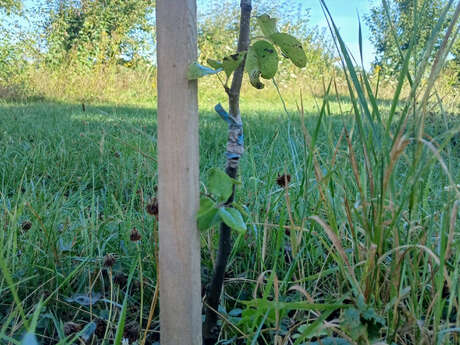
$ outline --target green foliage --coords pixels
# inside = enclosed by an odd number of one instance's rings
[[[203,231],[208,229],[212,226],[222,221],[232,229],[242,233],[246,232],[247,227],[239,210],[226,205],[225,204],[230,197],[232,193],[234,186],[238,182],[229,177],[224,171],[216,168],[212,168],[208,171],[207,188],[207,192],[209,193],[209,197],[202,197],[200,200],[200,207],[197,216],[198,228]]]
[[[240,53],[232,54],[232,55],[224,57],[222,63],[223,69],[226,75],[228,80],[233,72],[240,66],[244,59],[246,55],[246,52],[242,52]]]
[[[225,172],[219,169],[215,168],[211,168],[208,173],[208,189],[209,193],[216,197],[218,202],[226,202],[232,194],[234,182]]]
[[[336,36],[347,70],[343,80],[335,79],[325,85],[320,97],[297,98],[299,85],[306,90],[309,85],[299,82],[284,93],[289,117],[279,117],[284,108],[267,89],[263,103],[258,90],[247,87],[242,103],[247,120],[249,150],[242,161],[242,187],[236,191],[238,215],[221,205],[236,181],[225,179],[224,172],[212,172],[206,183],[197,218],[199,229],[207,229],[222,221],[221,213],[236,230],[246,227],[251,231],[231,233],[235,242],[229,265],[235,277],[226,286],[219,310],[226,318],[222,321],[221,344],[232,344],[243,339],[249,344],[296,343],[338,345],[377,343],[450,344],[458,343],[459,264],[460,260],[458,183],[460,176],[458,103],[447,113],[442,97],[429,99],[427,116],[405,92],[408,76],[415,80],[408,58],[403,59],[394,90],[378,87],[369,75],[354,66],[342,39]],[[53,339],[63,344],[89,340],[96,345],[118,340],[130,322],[150,313],[139,299],[151,300],[158,281],[155,265],[138,266],[131,275],[131,288],[119,285],[119,277],[128,276],[133,258],[139,255],[152,263],[156,254],[157,221],[145,211],[145,206],[155,194],[156,117],[151,105],[151,70],[99,64],[95,73],[82,74],[65,64],[53,70],[28,69],[14,57],[26,56],[20,46],[6,39],[2,47],[3,61],[0,72],[5,83],[17,78],[6,71],[22,74],[36,72],[35,80],[43,80],[33,91],[59,98],[59,103],[0,103],[0,205],[0,258],[3,267],[0,282],[0,341],[16,344],[33,328],[38,339]],[[218,134],[224,124],[214,119],[215,87],[200,88],[200,151],[202,174],[223,160],[213,148],[222,146],[225,139]],[[201,233],[203,274],[212,269],[217,239],[214,231]],[[110,302],[69,306],[64,297],[89,291],[110,293]],[[312,49],[317,39],[302,38],[308,63],[305,69],[321,75],[323,48]],[[207,61],[214,71],[223,67],[222,58],[231,54],[232,30],[229,39],[223,39],[216,60]],[[81,323],[82,331],[67,338],[63,335],[63,323],[71,319]],[[287,59],[280,59],[277,72],[282,80],[298,68]],[[100,262],[107,252],[116,256],[112,279]],[[96,317],[107,321],[107,337],[93,335]],[[143,234],[142,240],[133,244],[128,235],[134,226]],[[277,185],[278,174],[289,173],[292,179],[288,186]],[[36,305],[37,326],[24,327]],[[74,100],[86,97],[93,101],[84,108]],[[404,51],[409,59],[417,48],[411,47]],[[141,292],[136,288],[143,282],[150,287]],[[262,30],[271,35],[273,24]],[[413,92],[424,93],[423,83]],[[352,304],[341,305],[345,295]],[[109,314],[109,305],[117,306],[113,314]],[[219,30],[223,38],[229,26]],[[152,316],[158,323],[158,308]],[[108,98],[113,104],[99,104]],[[452,53],[452,66],[458,55]],[[348,88],[349,95],[339,91]]]
[[[208,229],[212,226],[218,223],[220,217],[216,217],[219,210],[220,209],[216,206],[214,201],[206,197],[200,198],[200,207],[198,213],[197,212],[198,229],[202,231]]]
[[[223,63],[220,62],[213,59],[209,59],[211,58],[207,59],[207,63],[213,68],[217,70],[218,69],[223,68]]]
[[[200,65],[196,61],[189,66],[187,73],[187,76],[188,80],[194,80],[202,77],[208,75],[216,74],[222,70],[222,68],[215,70],[205,66]]]
[[[273,45],[269,41],[261,40],[254,43],[251,47],[254,51],[257,58],[257,62],[262,78],[266,79],[270,79],[274,77],[277,71],[278,67],[278,55]]]
[[[426,312],[440,305],[439,328],[445,344],[455,343],[449,330],[457,315],[455,308],[458,297],[458,264],[460,257],[458,218],[455,225],[450,257],[441,268],[434,258],[443,253],[449,240],[449,225],[455,192],[442,168],[428,151],[423,154],[415,180],[410,181],[413,146],[408,146],[396,162],[388,187],[392,197],[384,205],[381,221],[364,208],[371,203],[371,180],[368,174],[356,117],[342,113],[344,109],[353,109],[351,98],[330,93],[317,108],[314,97],[303,96],[304,117],[296,113],[295,95],[287,94],[286,104],[292,118],[280,117],[284,107],[272,97],[260,102],[260,92],[249,86],[241,105],[246,111],[246,140],[252,144],[242,164],[241,187],[237,189],[236,198],[245,208],[247,215],[240,210],[248,229],[244,235],[232,230],[234,246],[229,265],[235,277],[226,286],[219,310],[253,342],[273,344],[277,335],[292,343],[301,338],[300,344],[312,342],[330,344],[348,344],[337,337],[350,336],[344,325],[344,312],[349,308],[357,309],[367,333],[368,322],[362,317],[368,308],[386,320],[379,339],[391,344],[393,338],[407,337],[413,344],[436,343],[433,333],[434,314]],[[157,283],[156,265],[143,265],[156,256],[157,220],[145,211],[145,206],[155,194],[156,156],[156,116],[150,100],[136,105],[88,104],[84,113],[80,104],[73,102],[17,104],[0,104],[0,173],[3,179],[0,189],[0,202],[5,211],[0,216],[0,248],[25,312],[29,315],[44,294],[52,296],[44,303],[36,332],[39,341],[45,337],[58,339],[64,322],[75,320],[84,327],[99,318],[110,320],[107,338],[96,337],[93,344],[114,341],[124,297],[128,295],[125,329],[140,314],[140,266],[136,268],[130,290],[119,286],[119,277],[128,276],[133,258],[140,252],[145,280],[144,301],[150,301]],[[215,118],[213,90],[201,88],[200,141],[201,179],[207,188],[207,170],[223,161],[216,149],[226,142],[218,133],[226,126]],[[448,140],[460,126],[459,117],[436,112],[427,122],[426,133],[439,143],[448,142],[439,152],[456,182],[460,177],[460,149]],[[0,299],[6,307],[0,309],[0,333],[20,341],[26,330],[8,284],[0,279]],[[100,301],[90,306],[65,303],[65,298],[78,293],[103,292],[113,284],[113,315],[109,318],[109,302]],[[217,238],[215,229],[201,234],[203,283],[207,283],[206,272],[212,270]],[[351,265],[345,267],[327,233],[307,217],[314,214],[325,217],[339,240]],[[352,295],[348,278],[353,271],[360,286],[370,297],[362,309],[357,302],[341,307],[343,297]],[[434,300],[432,278],[444,275],[455,286],[447,296]],[[221,335],[222,343],[232,344],[241,334],[225,320]],[[382,222],[385,227],[382,257],[371,250]],[[116,259],[111,280],[101,262],[105,253],[114,253]],[[276,179],[284,170],[292,176],[288,189],[279,187]],[[308,303],[302,289],[312,296],[314,304],[336,305],[338,309],[321,309]],[[142,240],[134,244],[128,237],[133,226],[142,233]],[[383,166],[370,157],[369,163],[376,179]],[[389,113],[391,104],[380,98],[379,112]],[[315,143],[312,148],[302,134],[302,122]],[[277,289],[273,277],[258,277],[268,269],[279,277]],[[203,187],[204,204],[217,204]],[[323,316],[341,332],[339,336],[326,326]],[[351,157],[354,151],[358,173],[355,177]],[[343,126],[349,131],[351,149],[347,144]],[[27,232],[21,225],[28,220],[33,224]],[[407,123],[409,136],[414,122],[410,118]],[[142,315],[148,315],[150,305],[146,303]],[[435,256],[428,255],[421,247],[431,249]],[[412,202],[404,196],[412,191],[414,195]],[[404,104],[398,104],[396,111],[404,111]],[[400,244],[394,245],[393,236],[397,236]],[[157,308],[152,319],[158,322]],[[277,307],[279,311],[279,325],[276,320]],[[40,218],[35,217],[28,204]],[[54,260],[53,248],[58,252]]]
[[[111,0],[107,1],[80,1],[58,2],[52,7],[49,13],[49,20],[45,23],[46,37],[48,48],[48,58],[51,63],[61,64],[69,54],[75,54],[77,59],[83,64],[90,65],[95,63],[112,62],[117,61],[123,55],[133,58],[146,42],[142,41],[144,36],[153,32],[153,26],[147,19],[147,15],[154,7],[154,1],[118,0]]]
[[[3,10],[5,10],[7,14],[11,14],[10,13],[19,11],[22,7],[22,3],[21,0],[0,0],[0,11]]]
[[[269,37],[273,34],[279,31],[276,29],[277,22],[276,18],[272,18],[267,14],[261,14],[263,15],[257,17],[257,22],[259,26],[265,37]]]
[[[260,81],[260,75],[261,73],[256,48],[255,50],[253,46],[251,46],[248,51],[246,63],[245,68],[248,74],[251,85],[255,87],[256,89],[260,89],[264,88],[264,84]]]
[[[306,56],[301,43],[294,37],[288,34],[284,33],[275,33],[270,36],[270,38],[275,44],[279,46],[284,56],[290,59],[296,66],[300,68],[305,67],[306,63]]]
[[[188,79],[195,79],[218,72],[217,68],[222,67],[226,74],[225,87],[231,75],[241,64],[246,56],[245,70],[247,71],[251,85],[258,89],[264,88],[264,84],[260,81],[260,77],[267,79],[272,79],[275,75],[278,69],[278,55],[273,44],[279,47],[283,55],[288,58],[298,67],[305,67],[307,58],[300,41],[288,34],[278,32],[276,26],[276,19],[272,18],[266,14],[259,16],[257,22],[261,30],[265,35],[265,39],[256,40],[249,48],[248,52],[239,53],[224,57],[222,62],[212,59],[207,59],[208,64],[216,70],[207,69],[195,62],[189,66],[188,75]]]
[[[232,229],[237,231],[241,233],[245,233],[247,231],[247,227],[240,212],[236,209],[229,207],[220,207],[218,211],[218,214],[223,222]]]
[[[371,32],[371,39],[376,49],[376,57],[375,64],[384,66],[388,68],[390,72],[394,72],[398,71],[402,68],[403,56],[409,48],[412,35],[415,31],[414,43],[415,41],[414,57],[411,63],[415,66],[420,63],[424,52],[424,48],[429,40],[433,29],[439,19],[444,8],[448,4],[449,0],[386,0],[371,8],[370,14],[365,18]],[[446,31],[449,21],[447,20],[443,22],[442,31]],[[434,46],[439,47],[442,38],[439,35]],[[434,57],[434,53],[429,56],[430,62]]]
[[[377,315],[374,309],[363,305],[361,309],[351,308],[346,309],[343,314],[342,329],[355,341],[359,344],[369,344],[369,342],[379,339],[380,331],[385,325],[385,320],[381,317]]]

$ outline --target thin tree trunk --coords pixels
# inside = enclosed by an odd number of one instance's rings
[[[219,246],[214,274],[210,285],[207,292],[206,303],[209,307],[206,308],[206,317],[203,332],[203,340],[205,345],[214,345],[218,339],[219,330],[217,323],[217,314],[214,312],[218,310],[220,297],[222,290],[225,272],[228,259],[232,247],[231,238],[231,230],[223,221],[220,226],[220,231]],[[237,177],[239,162],[244,150],[242,122],[239,105],[240,94],[244,70],[245,58],[243,62],[234,73],[231,86],[227,91],[229,102],[229,115],[232,121],[230,121],[227,145],[227,161],[226,172],[232,179]],[[241,0],[240,7],[241,7],[240,28],[237,51],[240,52],[247,51],[249,46],[250,40],[249,36],[250,30],[250,19],[252,8],[251,0]],[[231,205],[234,198],[234,188],[233,192],[226,204]]]

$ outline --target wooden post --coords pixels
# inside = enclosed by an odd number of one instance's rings
[[[188,65],[197,59],[197,41],[196,0],[158,0],[156,6],[157,29],[158,93],[158,156],[159,178],[159,246],[160,284],[160,336],[162,345],[202,345],[202,336],[200,258],[200,239],[195,217],[199,207],[199,150],[198,127],[197,82],[187,80],[186,76]]]

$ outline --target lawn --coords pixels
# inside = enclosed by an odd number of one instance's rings
[[[315,98],[309,96],[304,99],[304,116],[298,110],[295,97],[287,99],[287,112],[279,99],[243,98],[242,108],[245,125],[246,152],[242,161],[236,200],[244,214],[249,231],[235,235],[220,312],[222,317],[222,344],[273,344],[276,338],[298,344],[341,338],[344,344],[366,344],[374,339],[386,339],[397,344],[421,344],[435,340],[442,344],[458,343],[460,288],[459,280],[460,230],[456,217],[458,213],[458,184],[460,180],[460,120],[456,114],[436,112],[426,117],[424,142],[417,141],[415,115],[410,113],[402,136],[390,137],[380,121],[366,121],[364,114],[362,129],[348,97]],[[157,222],[154,214],[157,178],[156,157],[156,110],[150,105],[81,104],[38,102],[29,104],[0,103],[0,258],[3,271],[0,282],[0,343],[19,340],[37,309],[36,333],[41,344],[70,343],[75,332],[94,344],[115,337],[123,301],[127,294],[128,312],[123,336],[133,343],[147,337],[147,345],[160,340],[156,288]],[[205,191],[207,171],[212,167],[223,167],[225,162],[226,124],[212,111],[216,97],[203,93],[200,97],[200,146],[201,190]],[[218,232],[216,228],[202,233],[202,286],[209,281],[217,248]],[[382,100],[378,104],[385,121],[390,110],[390,102]],[[388,132],[397,133],[400,114],[396,113]],[[136,263],[132,284],[127,288],[129,269]]]

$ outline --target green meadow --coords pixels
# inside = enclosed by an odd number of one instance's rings
[[[416,7],[404,33],[410,44],[406,48],[392,47],[400,63],[395,67],[375,65],[369,71],[356,65],[331,18],[331,39],[319,43],[311,35],[301,41],[312,64],[299,71],[282,64],[274,80],[264,80],[265,90],[254,90],[245,78],[241,96],[241,113],[244,123],[245,151],[240,163],[234,206],[241,212],[248,231],[232,233],[232,247],[218,310],[219,344],[314,345],[460,345],[460,114],[457,54],[458,28],[451,25],[459,19],[460,5],[451,2],[443,4],[423,43],[420,13]],[[80,36],[68,36],[67,18],[79,13],[70,3],[48,32],[49,51],[40,52],[29,47],[36,57],[19,61],[21,44],[0,42],[0,344],[28,345],[115,344],[158,345],[160,340],[158,250],[156,67],[138,55],[127,61],[116,60],[124,41],[103,34],[93,47],[85,44],[87,38],[73,21]],[[200,193],[208,196],[208,173],[211,168],[224,168],[228,126],[213,109],[219,102],[228,110],[227,96],[215,76],[199,81]],[[201,54],[227,53],[225,34],[237,35],[230,14],[209,20],[199,35]],[[86,15],[96,23],[100,14],[112,14],[126,36],[148,7],[144,3],[128,0],[100,10],[96,1]],[[201,276],[203,303],[205,308],[205,291],[212,278],[219,242],[219,226],[201,232]],[[131,3],[141,6],[130,16],[119,19],[121,5]],[[21,5],[13,1],[0,5],[10,10]],[[431,1],[413,1],[429,7]],[[327,50],[327,45],[338,49],[334,54]],[[68,38],[75,39],[69,49]]]
[[[242,98],[246,147],[236,199],[243,209],[249,231],[243,235],[235,234],[222,303],[222,338],[240,344],[256,337],[259,344],[270,343],[275,335],[296,339],[307,325],[322,320],[305,338],[313,340],[322,335],[355,332],[393,332],[395,339],[423,339],[434,326],[441,332],[458,325],[460,243],[455,218],[458,209],[456,186],[450,182],[460,180],[460,153],[458,116],[437,113],[426,119],[426,136],[439,143],[435,148],[424,144],[418,162],[414,162],[418,146],[411,138],[413,120],[409,120],[401,152],[388,167],[373,159],[367,166],[350,100],[332,95],[322,97],[304,96],[303,104],[295,94],[286,98],[286,110],[279,98]],[[148,212],[148,206],[156,196],[156,115],[153,96],[151,104],[128,105],[41,102],[23,103],[1,103],[0,108],[1,229],[2,265],[10,276],[2,278],[0,315],[4,339],[12,341],[23,332],[25,321],[40,307],[36,333],[45,344],[66,338],[72,325],[82,332],[84,325],[94,325],[98,337],[110,339],[116,330],[125,293],[130,294],[124,337],[134,340],[147,336],[148,344],[159,340],[158,309],[149,317],[156,290],[157,219]],[[206,184],[206,170],[225,163],[226,124],[213,111],[214,105],[206,90],[200,90],[200,160],[202,191]],[[209,281],[217,245],[217,228],[202,233],[202,286]],[[124,290],[132,262],[138,262],[131,290]],[[349,325],[343,314],[353,309],[360,319]],[[134,227],[139,231],[142,240],[134,242],[129,238]],[[308,302],[325,306],[325,311],[308,310]],[[388,169],[392,169],[383,198],[381,192]],[[354,289],[359,289],[368,300],[355,300]],[[109,269],[104,264],[109,253],[116,260]],[[269,309],[274,300],[285,303],[278,309]],[[369,143],[372,150],[380,149],[376,140]],[[356,304],[356,308],[342,309],[338,305]],[[387,112],[389,101],[378,102]],[[290,176],[287,186],[279,177]],[[14,300],[15,295],[21,302],[20,307]]]

